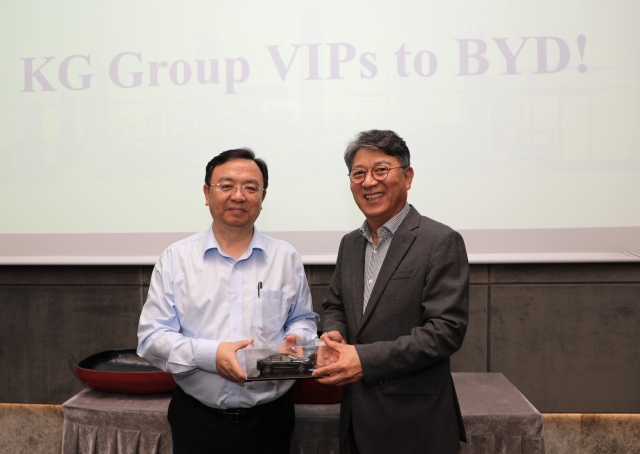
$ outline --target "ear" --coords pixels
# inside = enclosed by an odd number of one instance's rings
[[[408,191],[411,187],[411,184],[414,176],[414,172],[413,168],[410,166],[405,169],[405,172],[406,188]]]
[[[204,194],[205,198],[205,205],[208,206],[209,206],[209,198],[210,186],[209,186],[206,184],[204,184],[203,189]]]
[[[268,191],[264,190],[262,196],[262,203],[266,197],[267,193],[267,192]]]

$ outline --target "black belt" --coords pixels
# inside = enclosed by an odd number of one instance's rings
[[[270,408],[283,403],[283,399],[290,397],[291,391],[290,390],[282,396],[272,401],[247,408],[239,408],[219,409],[207,406],[198,400],[184,392],[179,386],[176,386],[176,391],[199,406],[203,407],[208,413],[217,418],[230,422],[241,422]]]
[[[250,417],[258,413],[264,409],[259,409],[260,405],[255,407],[249,408],[225,409],[227,410],[221,409],[211,408],[211,413],[216,416],[230,422],[239,422],[245,420]]]

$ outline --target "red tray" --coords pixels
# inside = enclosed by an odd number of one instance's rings
[[[79,362],[76,368],[77,377],[88,386],[98,390],[132,394],[149,394],[169,392],[174,389],[175,383],[172,376],[154,367],[138,356],[135,349],[121,349],[101,352],[90,356]]]

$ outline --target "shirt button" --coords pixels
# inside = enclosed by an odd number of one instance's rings
[[[235,327],[234,326],[233,331],[237,331],[237,327]]]
[[[377,254],[377,250],[373,250],[375,251],[372,253]]]
[[[236,300],[239,298],[236,296],[233,298]]]
[[[369,280],[368,283],[371,284],[372,284],[372,280]]]

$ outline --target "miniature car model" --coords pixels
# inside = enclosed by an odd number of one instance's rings
[[[300,374],[308,372],[314,365],[310,359],[303,357],[298,357],[284,353],[276,353],[257,360],[257,368],[262,375],[294,373],[295,374]]]

